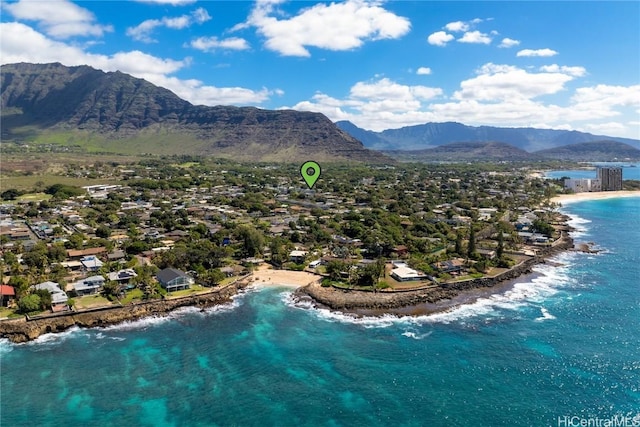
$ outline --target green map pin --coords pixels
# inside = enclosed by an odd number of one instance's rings
[[[307,161],[301,166],[300,173],[310,189],[314,186],[320,176],[321,172],[320,166],[317,162],[313,161]]]

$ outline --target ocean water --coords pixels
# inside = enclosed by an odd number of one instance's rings
[[[567,177],[577,179],[593,179],[597,178],[596,170],[586,170],[582,169],[578,170],[560,170],[550,171],[545,174],[546,177],[551,178],[558,178]],[[623,180],[640,180],[640,164],[636,163],[623,163],[607,162],[605,163],[592,163],[593,166],[623,167]]]
[[[565,208],[573,215],[577,241],[594,241],[603,252],[596,254],[564,253],[555,259],[563,266],[539,265],[534,276],[524,277],[508,291],[436,315],[414,318],[359,319],[314,308],[303,302],[294,302],[289,288],[254,289],[236,298],[233,303],[203,312],[187,309],[162,319],[150,319],[103,329],[79,330],[43,336],[35,342],[18,345],[0,343],[0,425],[5,426],[305,426],[559,426],[563,420],[589,420],[640,415],[640,197],[575,203]]]

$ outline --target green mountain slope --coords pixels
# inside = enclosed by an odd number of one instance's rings
[[[95,152],[212,155],[246,160],[296,162],[312,158],[318,160],[346,160],[376,162],[386,162],[390,159],[377,152],[366,149],[359,141],[337,127],[323,114],[285,110],[272,111],[250,107],[208,106],[195,106],[177,96],[168,90],[120,72],[103,72],[87,66],[67,67],[58,63],[50,64],[21,64],[2,65],[0,72],[1,100],[2,115],[1,132],[3,143],[10,142],[59,145]]]

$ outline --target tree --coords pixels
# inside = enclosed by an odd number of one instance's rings
[[[284,247],[284,242],[282,238],[276,237],[270,242],[271,260],[272,264],[277,267],[281,267],[283,263],[287,261],[287,255],[286,250]]]
[[[120,285],[118,282],[114,281],[107,281],[103,286],[103,291],[106,297],[116,297],[119,295],[120,291]]]
[[[348,270],[349,266],[346,262],[337,260],[332,260],[327,263],[326,267],[326,271],[332,281],[340,281],[342,277],[341,273]]]
[[[503,255],[504,249],[504,241],[503,232],[500,230],[498,233],[498,244],[496,254],[498,259],[501,259]]]
[[[47,265],[49,260],[45,251],[41,250],[34,249],[23,255],[23,262],[29,267],[34,267],[39,269],[43,269]]]
[[[35,293],[40,299],[40,309],[42,310],[46,310],[50,308],[52,303],[52,296],[50,292],[48,290],[44,289],[39,289],[35,291]]]
[[[258,230],[254,227],[245,225],[245,226],[238,227],[238,236],[242,243],[242,252],[245,256],[253,257],[261,253],[261,251],[264,245],[264,235]]]
[[[8,189],[1,193],[0,192],[0,197],[4,200],[14,200],[21,195],[21,192],[16,189]]]
[[[95,231],[95,235],[98,237],[103,238],[108,238],[111,234],[111,229],[105,225],[103,224],[98,227]]]
[[[374,286],[378,283],[379,279],[383,272],[384,266],[384,260],[378,259],[377,261],[366,266],[359,272],[357,280],[357,284],[361,286]]]
[[[469,258],[473,258],[476,251],[475,240],[475,231],[472,225],[471,224],[470,228],[467,255]]]
[[[459,231],[456,235],[455,247],[455,251],[458,256],[462,255],[463,254],[462,243],[462,235]]]
[[[202,275],[199,278],[205,286],[215,286],[219,284],[225,277],[224,273],[223,273],[217,268],[210,270],[208,270]]]
[[[38,311],[41,305],[41,300],[39,295],[35,294],[31,294],[23,297],[18,300],[18,308],[21,313],[28,313]]]

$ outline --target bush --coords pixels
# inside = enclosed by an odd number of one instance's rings
[[[391,287],[390,284],[385,281],[380,281],[376,286],[377,289],[386,289]]]
[[[23,297],[18,301],[18,308],[21,313],[28,313],[32,312],[39,311],[41,303],[41,299],[39,295],[35,294],[31,294]]]
[[[294,271],[302,271],[305,269],[305,265],[303,264],[292,264],[289,268]]]

